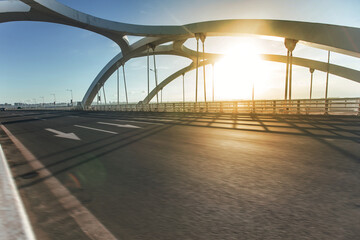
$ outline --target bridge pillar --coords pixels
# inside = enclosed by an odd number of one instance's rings
[[[104,98],[105,106],[106,107],[107,102],[106,101],[105,88],[104,89],[105,82],[102,87],[103,89]]]
[[[117,108],[119,109],[120,104],[119,101],[119,87],[120,89],[119,82],[119,65],[117,64],[116,63],[117,69],[116,73],[117,71]]]
[[[195,103],[197,103],[198,87],[198,72],[199,56],[199,39],[201,34],[199,33],[195,33],[195,36],[197,44],[196,59],[196,81],[195,98]]]
[[[183,92],[182,96],[183,94],[183,103],[185,103],[185,78],[184,80],[185,73],[183,73],[182,76]]]
[[[185,112],[185,78],[184,80],[185,73],[182,74],[182,79],[183,91],[182,96],[183,94],[183,112]]]
[[[126,102],[128,105],[128,96],[126,82],[125,67],[125,62],[123,65],[123,72],[124,86],[125,94],[126,98]]]
[[[285,101],[289,95],[289,100],[291,100],[291,96],[292,92],[291,93],[292,87],[292,63],[293,51],[295,48],[298,41],[299,40],[289,39],[285,39],[284,43],[286,48],[287,48],[287,59],[286,72],[285,91]]]
[[[206,36],[205,34],[201,34],[200,37],[202,43],[203,53],[202,58],[203,56],[203,63],[204,63],[205,63],[205,42]],[[207,102],[206,99],[206,84],[205,69],[206,71],[205,67],[207,67],[203,64],[203,70],[204,86],[204,99],[205,103]]]
[[[160,92],[161,98],[160,99],[160,103],[162,103],[163,95],[163,88],[161,88]]]
[[[252,113],[255,113],[255,108],[254,93],[254,86],[255,88],[254,83],[253,81],[252,86]]]
[[[150,85],[149,81],[150,83],[150,70],[149,55],[149,51],[150,47],[151,46],[147,45],[147,91],[148,89],[147,93],[148,92],[147,96],[149,96],[150,90],[150,86],[148,85]]]
[[[212,63],[212,100],[214,103],[214,84],[215,76],[214,73],[215,75],[214,67],[214,63]]]
[[[313,74],[315,70],[316,69],[311,68],[309,69],[311,74],[310,89],[310,101],[312,98],[312,92],[313,78]]]
[[[328,55],[327,70],[326,84],[325,95],[325,115],[328,115],[328,84],[329,76],[330,60],[330,51],[328,51]]]
[[[156,65],[155,54],[155,47],[157,47],[153,45],[151,46],[153,53],[153,58],[154,68],[155,80],[156,90],[157,104],[159,103],[158,92],[157,90],[158,86],[157,71]]]
[[[98,84],[97,82],[97,105],[99,105],[99,100],[100,102],[101,104],[100,91],[99,82]]]

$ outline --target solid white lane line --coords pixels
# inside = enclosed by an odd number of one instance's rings
[[[0,147],[0,202],[0,239],[15,239],[36,240],[28,217],[15,184],[9,167],[6,158],[2,149],[1,144]]]
[[[101,129],[94,128],[80,125],[73,125],[76,127],[87,129],[97,131],[108,133],[113,134],[119,134],[116,132],[114,132]]]
[[[112,234],[88,209],[82,205],[80,201],[70,193],[68,189],[61,184],[58,179],[54,177],[36,157],[14,136],[5,126],[0,124],[0,126],[9,137],[25,158],[28,161],[32,168],[38,172],[40,178],[44,179],[43,182],[47,185],[49,189],[55,196],[64,208],[74,219],[85,234],[89,236],[90,239],[107,240],[117,240]]]
[[[139,123],[149,124],[156,125],[165,125],[162,123],[155,123],[147,122],[139,121],[125,120],[115,120],[118,121],[130,122]]]
[[[114,123],[102,122],[97,122],[98,124],[109,125],[118,127],[127,128],[141,128],[141,127],[133,125],[127,124],[118,124]]]

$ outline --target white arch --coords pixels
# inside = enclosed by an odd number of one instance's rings
[[[188,66],[176,72],[165,79],[158,85],[158,87],[153,89],[144,99],[141,103],[145,104],[150,102],[153,97],[162,89],[168,84],[177,78],[186,73],[196,68],[196,64],[193,62]],[[329,73],[344,78],[360,83],[360,71],[333,64],[329,64]],[[303,58],[293,57],[293,64],[299,66],[308,68],[312,68],[319,71],[327,72],[328,66],[326,62],[322,62]],[[286,63],[286,56],[281,55],[267,54],[261,54],[261,58],[264,60],[282,63]],[[214,58],[210,58],[205,61],[205,65],[214,63],[215,59],[219,58],[221,56],[214,56]],[[200,62],[198,67],[203,66],[203,62]]]

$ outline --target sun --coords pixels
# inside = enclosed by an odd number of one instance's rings
[[[215,97],[220,100],[232,100],[251,99],[253,86],[254,84],[255,94],[258,97],[266,89],[265,84],[267,76],[266,65],[259,55],[259,48],[249,42],[244,42],[228,49],[222,59],[215,64],[214,72],[216,81],[215,88]]]

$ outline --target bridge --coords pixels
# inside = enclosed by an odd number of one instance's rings
[[[10,1],[0,1],[0,22],[21,21],[36,21],[62,24],[88,30],[109,38],[120,47],[121,52],[112,58],[92,80],[80,104],[63,106],[39,104],[0,112],[0,178],[3,184],[0,190],[0,213],[0,238],[41,239],[326,239],[354,239],[360,234],[359,223],[360,193],[357,186],[359,180],[360,98],[328,98],[329,75],[339,76],[345,81],[360,83],[360,71],[331,63],[331,52],[360,58],[360,29],[346,26],[294,21],[258,19],[242,19],[201,22],[175,26],[148,26],[109,21],[70,8],[54,0],[32,0]],[[262,60],[286,64],[283,76],[284,94],[278,99],[255,99],[253,86],[252,98],[247,100],[220,101],[214,98],[214,74],[210,80],[206,78],[205,66],[214,64],[225,56],[205,51],[209,37],[240,36],[244,35],[282,38],[287,55],[259,54]],[[129,103],[127,85],[132,79],[126,79],[126,65],[132,58],[146,58],[146,74],[144,81],[145,98],[139,102]],[[158,55],[171,55],[189,59],[192,63],[162,79],[158,79],[156,61]],[[293,97],[293,65],[309,69],[309,98],[297,99]],[[293,52],[299,44],[327,50],[327,62],[293,56]],[[162,102],[162,89],[179,77],[182,81],[182,102]],[[313,71],[327,73],[324,98],[316,99],[312,97]],[[115,72],[117,82],[117,103],[106,102],[105,84]],[[186,77],[190,71],[195,71],[195,89],[185,93]],[[126,103],[120,103],[120,69],[122,73]],[[186,48],[185,43],[189,38],[195,41],[196,49]],[[142,37],[131,45],[126,36]],[[151,70],[155,78],[155,87],[150,89]],[[185,96],[194,95],[194,102],[186,101]],[[199,93],[199,84],[203,84],[204,94]],[[212,91],[208,92],[206,87],[211,81]]]
[[[158,103],[158,94],[164,87],[175,79],[196,68],[196,79],[195,102],[198,102],[198,87],[199,83],[198,74],[199,67],[214,63],[222,56],[218,54],[205,53],[205,46],[206,38],[213,36],[237,36],[247,34],[284,38],[284,46],[287,50],[287,56],[263,54],[262,59],[268,61],[280,62],[286,64],[284,100],[292,100],[292,64],[308,68],[312,75],[315,70],[328,73],[325,89],[325,102],[328,97],[328,75],[332,74],[356,82],[360,82],[360,71],[336,65],[330,63],[330,51],[334,52],[359,57],[360,51],[355,43],[360,41],[360,30],[356,28],[324,24],[277,20],[247,20],[249,19],[215,21],[196,23],[180,26],[149,26],[137,25],[114,22],[98,18],[72,9],[53,0],[39,1],[27,0],[29,1],[2,1],[0,7],[4,9],[0,15],[0,22],[17,21],[39,21],[63,24],[85,29],[103,35],[118,44],[122,51],[111,60],[97,75],[89,87],[81,103],[84,109],[88,109],[101,89],[112,74],[117,70],[117,78],[119,78],[119,67],[123,66],[126,98],[127,94],[125,74],[125,63],[134,58],[147,56],[147,95],[139,104],[148,104],[156,95]],[[156,61],[155,55],[172,55],[184,57],[193,61],[190,65],[178,71],[161,81],[157,80]],[[328,50],[328,62],[322,62],[308,59],[293,57],[292,53],[297,44],[303,44],[317,48]],[[150,91],[150,55],[153,57],[156,87]],[[184,42],[190,38],[195,38],[197,45],[196,52],[184,46]],[[125,36],[142,36],[142,40],[130,45]],[[203,47],[203,53],[199,55],[199,41]],[[203,84],[206,90],[206,79],[204,74]],[[207,102],[205,90],[204,92],[204,102]],[[119,92],[117,97],[119,106]],[[119,89],[119,79],[117,80]]]

